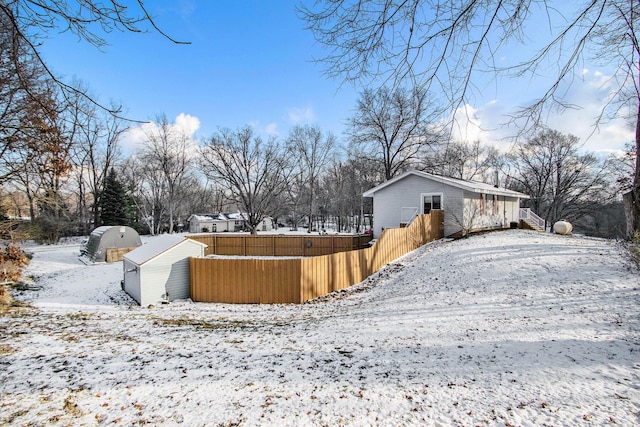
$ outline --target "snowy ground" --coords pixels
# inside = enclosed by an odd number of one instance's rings
[[[229,305],[180,302],[151,309],[136,307],[120,289],[121,264],[85,266],[75,256],[80,247],[37,247],[27,273],[35,277],[34,287],[17,296],[35,307],[0,317],[0,425],[82,425],[150,423],[156,425],[444,425],[523,425],[640,425],[640,275],[626,260],[620,245],[604,240],[510,230],[428,245],[391,264],[377,275],[345,292],[302,305]]]

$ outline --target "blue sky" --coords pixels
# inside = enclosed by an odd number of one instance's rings
[[[355,104],[358,91],[323,77],[321,68],[312,61],[314,54],[320,52],[311,34],[303,29],[303,22],[297,19],[293,1],[160,1],[146,2],[159,27],[176,39],[190,41],[191,45],[176,45],[153,31],[147,34],[115,33],[108,35],[109,45],[101,51],[69,34],[57,35],[45,41],[42,51],[45,59],[54,71],[65,76],[66,80],[76,78],[87,82],[102,101],[112,99],[122,103],[132,118],[148,121],[163,112],[171,119],[182,113],[196,117],[200,120],[199,136],[209,136],[219,127],[235,128],[250,123],[262,133],[275,133],[285,136],[293,124],[317,123],[324,129],[341,134],[343,121]]]
[[[341,138],[344,124],[356,105],[359,89],[323,77],[321,65],[313,63],[312,59],[323,55],[322,47],[315,44],[312,34],[304,29],[304,23],[296,16],[295,1],[223,0],[153,0],[145,3],[162,30],[179,40],[191,41],[191,45],[176,45],[155,32],[140,34],[114,32],[106,36],[110,44],[101,51],[69,34],[52,35],[42,46],[42,54],[52,69],[69,80],[76,78],[86,82],[103,103],[111,99],[123,104],[128,117],[140,120],[151,120],[162,112],[171,120],[189,121],[197,139],[208,137],[219,127],[235,128],[248,124],[253,125],[259,134],[286,137],[290,127],[296,124],[314,123]],[[584,79],[572,87],[568,96],[586,106],[583,110],[549,118],[549,124],[560,131],[580,136],[590,151],[620,149],[633,135],[621,121],[612,123],[587,140],[604,88],[597,82],[603,78],[599,70],[585,68]],[[483,93],[467,110],[484,131],[470,126],[462,137],[505,145],[501,138],[514,132],[499,126],[504,120],[501,115],[528,99],[536,88],[528,81],[508,82],[484,86]]]

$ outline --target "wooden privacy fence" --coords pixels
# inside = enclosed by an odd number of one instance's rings
[[[232,235],[210,234],[194,234],[187,237],[207,245],[205,255],[267,256],[317,256],[331,254],[338,252],[355,250],[367,247],[372,238],[372,234],[354,235],[319,236],[321,235],[297,236],[271,235]]]
[[[418,216],[407,228],[385,229],[377,242],[369,248],[308,258],[286,259],[258,259],[254,258],[236,259],[190,258],[190,287],[192,300],[202,302],[241,303],[300,303],[350,286],[360,282],[377,271],[385,265],[424,244],[443,237],[443,211],[432,211],[431,214]]]

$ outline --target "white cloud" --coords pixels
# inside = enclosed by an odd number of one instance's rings
[[[486,132],[482,127],[482,122],[476,113],[477,111],[474,107],[466,103],[463,107],[457,109],[453,114],[452,137],[454,140],[465,141],[473,141],[486,138]]]
[[[314,110],[312,106],[307,106],[302,108],[292,108],[288,110],[289,121],[294,124],[308,124],[314,122],[316,119]]]
[[[251,121],[247,123],[257,134],[263,137],[268,137],[277,136],[281,135],[278,129],[278,124],[275,122],[273,122],[263,126],[260,121]]]
[[[545,122],[547,126],[566,134],[571,134],[579,137],[585,150],[601,154],[619,152],[623,149],[624,144],[634,140],[634,132],[628,121],[621,114],[601,123],[597,130],[594,126],[597,118],[612,95],[612,91],[615,86],[609,76],[598,71],[594,72],[585,68],[582,81],[575,81],[564,93],[564,101],[580,107],[576,109],[568,109],[561,113],[550,114]],[[506,105],[497,98],[479,106],[465,105],[448,118],[455,117],[453,132],[454,138],[469,141],[479,140],[486,145],[494,145],[503,151],[508,150],[514,138],[518,133],[518,129],[514,123],[506,124],[509,120],[508,114],[516,109],[516,105]]]
[[[157,124],[152,121],[133,126],[123,133],[120,139],[120,145],[125,153],[132,152],[141,147],[147,139],[147,134],[157,131]],[[171,126],[180,131],[185,133],[190,140],[190,145],[197,145],[196,138],[196,133],[200,127],[200,122],[199,118],[181,112],[175,119]]]
[[[195,134],[200,127],[200,122],[199,118],[184,113],[180,113],[175,120],[175,126],[179,129],[185,132],[192,138],[194,138]]]
[[[452,124],[452,137],[454,140],[470,142],[479,141],[485,145],[495,146],[502,151],[507,151],[511,145],[515,131],[500,123],[505,121],[505,108],[496,100],[492,100],[478,109],[469,104],[466,104],[457,110],[445,121]]]
[[[276,136],[280,135],[279,134],[276,123],[269,123],[265,128],[265,132],[270,135]]]

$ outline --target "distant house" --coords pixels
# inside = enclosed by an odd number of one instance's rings
[[[236,231],[235,222],[226,217],[225,214],[217,213],[215,214],[193,214],[188,219],[190,233],[217,232]]]
[[[238,213],[193,214],[188,219],[190,233],[216,232],[234,232],[245,231],[247,227],[247,213],[236,212]],[[273,229],[274,220],[270,217],[267,217],[258,224],[257,231],[269,231]]]
[[[190,257],[203,257],[207,245],[178,235],[163,235],[152,239],[147,243],[128,253],[123,256],[123,289],[142,306],[178,299],[186,299],[190,297]]]
[[[373,197],[374,237],[378,237],[384,228],[396,228],[408,225],[416,215],[428,213],[432,210],[444,210],[444,235],[449,236],[474,231],[499,228],[506,228],[519,221],[520,200],[530,198],[525,194],[494,186],[489,184],[440,176],[414,170],[405,173],[365,192],[362,197]]]
[[[246,213],[238,212],[236,213],[230,213],[224,214],[230,219],[235,221],[236,226],[241,225],[244,230],[246,228],[246,224],[248,221],[248,216]],[[274,222],[273,218],[267,216],[261,221],[256,228],[257,231],[271,231],[274,227]]]

